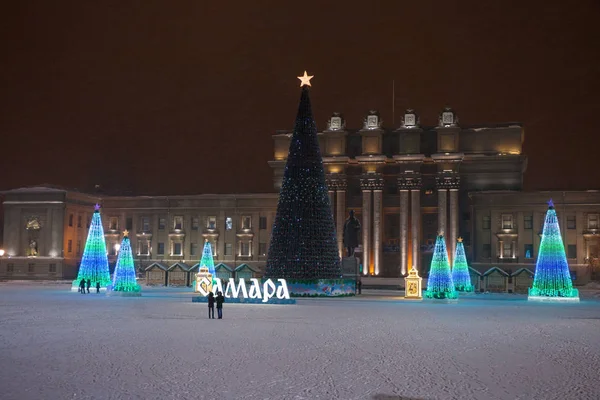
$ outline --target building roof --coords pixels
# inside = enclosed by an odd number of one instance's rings
[[[245,263],[244,263],[235,268],[235,272],[238,272],[244,270],[244,269],[248,269],[253,272],[258,272],[247,264]]]
[[[233,272],[233,269],[227,265],[223,263],[220,263],[215,266],[215,271],[216,271],[222,268],[225,269],[230,272]]]
[[[483,276],[487,276],[496,271],[505,276],[509,276],[509,274],[505,271],[501,269],[498,267],[493,267],[483,273]]]
[[[145,268],[145,271],[148,271],[155,267],[159,267],[157,268],[164,270],[162,271],[167,271],[168,269],[168,267],[163,264],[158,262],[155,262],[149,265],[149,266]]]
[[[176,262],[169,267],[168,270],[169,271],[173,270],[179,267],[181,269],[187,272],[188,271],[190,270],[190,266],[188,264],[181,262]]]

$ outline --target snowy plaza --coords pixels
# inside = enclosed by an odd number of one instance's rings
[[[298,299],[297,305],[224,304],[224,320],[208,320],[206,304],[192,303],[190,289],[144,288],[143,297],[133,298],[71,293],[67,284],[10,282],[0,284],[0,376],[2,399],[389,399],[598,399],[597,373],[600,368],[600,303],[597,292],[582,292],[581,304],[528,303],[525,296],[485,294],[461,297],[456,304],[404,301],[388,291],[368,291],[356,298]]]

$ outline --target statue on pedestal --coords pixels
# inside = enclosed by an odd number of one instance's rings
[[[344,226],[343,237],[343,244],[347,251],[347,257],[353,257],[355,249],[359,244],[359,233],[361,229],[361,225],[357,218],[354,215],[354,210],[350,210],[349,216],[345,222]]]

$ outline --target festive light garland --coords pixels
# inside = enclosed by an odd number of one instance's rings
[[[455,289],[452,278],[445,241],[443,235],[440,234],[437,238],[428,278],[427,287],[424,297],[438,299],[455,299],[459,297]]]
[[[115,269],[113,277],[113,282],[110,288],[112,291],[119,292],[141,292],[141,286],[137,283],[134,263],[130,240],[126,230],[121,244]]]
[[[100,206],[96,204],[84,250],[83,256],[81,261],[77,278],[73,283],[73,287],[78,287],[82,279],[91,280],[91,288],[95,288],[98,281],[101,288],[105,288],[111,283],[109,269],[106,247],[104,232],[101,219],[100,210]]]
[[[454,260],[454,264],[452,270],[452,278],[454,285],[455,289],[460,292],[473,292],[474,290],[472,283],[463,243],[461,238],[459,237],[455,252]]]
[[[552,297],[575,298],[579,297],[578,290],[573,287],[569,269],[555,209],[551,199],[550,201],[545,220],[536,266],[533,285],[529,290],[529,297]]]
[[[269,249],[265,274],[265,278],[303,279],[331,279],[340,278],[342,274],[334,224],[322,160],[317,137],[317,129],[312,113],[308,87],[305,81],[308,77],[303,78],[301,97],[284,173]]]

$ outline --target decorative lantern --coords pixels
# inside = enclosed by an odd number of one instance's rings
[[[207,294],[213,291],[213,275],[209,272],[209,268],[205,266],[199,267],[199,271],[196,275],[196,285],[195,292],[205,293]]]
[[[409,299],[422,300],[422,278],[418,275],[418,271],[413,266],[409,272],[408,276],[405,277],[405,299]]]

